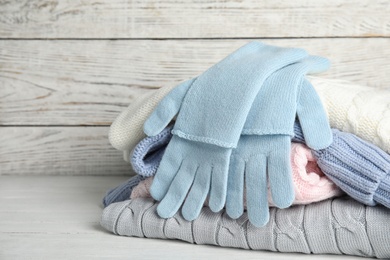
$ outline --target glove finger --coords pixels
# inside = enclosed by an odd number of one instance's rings
[[[160,133],[171,121],[174,117],[179,111],[183,100],[188,90],[193,83],[194,79],[185,81],[176,87],[163,98],[145,122],[144,125],[144,133],[149,136],[154,136]]]
[[[246,200],[248,216],[249,219],[252,224],[257,227],[261,227],[267,224],[269,220],[269,212],[267,182],[267,159],[265,155],[259,154],[260,155],[252,156],[246,164],[245,174],[246,190]]]
[[[168,145],[159,166],[150,189],[151,196],[158,201],[162,200],[166,194],[180,167],[182,162],[181,158],[177,154],[177,150],[174,136],[171,141]]]
[[[244,160],[237,158],[232,156],[230,161],[228,177],[228,183],[226,203],[226,211],[229,217],[236,219],[240,217],[243,213],[244,205],[243,206],[244,182],[244,178],[245,164]]]
[[[158,215],[162,218],[169,218],[175,215],[182,204],[194,180],[195,174],[197,170],[198,166],[194,164],[189,160],[183,160],[179,170],[176,175],[169,188],[168,192],[159,204],[157,208]]]
[[[227,163],[223,162],[220,164],[216,163],[213,167],[212,169],[211,180],[210,195],[209,202],[209,207],[213,212],[217,212],[221,210],[225,206],[227,189],[228,179],[228,161],[225,162]]]
[[[290,207],[295,197],[294,189],[292,179],[292,174],[290,158],[291,145],[289,137],[285,136],[284,140],[279,140],[281,141],[278,147],[271,152],[268,159],[268,176],[270,184],[271,192],[273,201],[276,207],[281,208],[285,208]]]
[[[208,165],[201,165],[197,170],[195,177],[194,182],[182,208],[182,214],[184,218],[189,221],[196,219],[199,215],[203,206],[207,196],[210,189],[210,183],[212,167]]]
[[[327,147],[332,143],[333,139],[333,135],[326,114],[326,112],[318,95],[315,90],[311,84],[308,80],[304,80],[301,86],[297,109],[297,113],[304,137],[306,144],[311,148],[315,150],[323,149]]]

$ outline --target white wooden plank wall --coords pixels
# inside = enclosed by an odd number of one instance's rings
[[[1,24],[0,35],[4,38],[118,38],[132,39],[137,38],[157,38],[161,39],[170,38],[204,38],[281,37],[353,37],[390,36],[390,18],[388,14],[390,8],[389,1],[367,0],[354,1],[350,0],[319,0],[315,1],[301,0],[294,1],[284,0],[263,1],[253,0],[170,0],[166,1],[158,0],[85,0],[81,1],[69,0],[17,0],[11,1],[1,0]]]
[[[379,88],[390,88],[390,1],[357,1],[337,0],[315,1],[235,1],[223,0],[177,1],[85,0],[81,1],[61,0],[20,0],[12,1],[0,0],[0,175],[130,175],[131,169],[122,159],[121,153],[110,147],[107,138],[109,125],[121,111],[143,93],[196,75],[240,46],[253,39],[258,39],[272,44],[305,48],[313,54],[327,56],[332,62],[332,69],[322,76],[329,78],[340,78]]]

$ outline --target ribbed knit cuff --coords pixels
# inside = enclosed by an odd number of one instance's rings
[[[379,184],[378,188],[375,192],[374,195],[374,199],[376,202],[381,204],[388,208],[390,208],[390,166],[387,173],[387,174],[382,180]]]
[[[173,127],[167,127],[160,133],[158,135],[144,138],[141,142],[137,144],[130,156],[130,160],[133,170],[138,174],[145,177],[149,177],[154,176],[158,168],[160,162],[164,153],[166,147],[172,137],[171,131]]]
[[[349,133],[343,132],[333,129],[334,141],[331,146],[325,149],[314,152],[319,166],[324,173],[344,191],[349,195],[358,201],[366,205],[374,206],[378,203],[390,208],[390,179],[389,175],[390,167],[390,155],[374,145],[361,139],[354,135]]]

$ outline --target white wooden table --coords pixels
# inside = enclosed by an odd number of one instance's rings
[[[290,254],[227,248],[203,245],[196,245],[180,241],[125,237],[115,235],[104,230],[99,223],[102,210],[101,200],[108,189],[127,179],[126,177],[76,176],[34,176],[30,177],[22,176],[0,176],[0,260],[17,259],[95,259],[99,258],[116,259],[256,259],[362,259],[357,257],[345,256],[321,255]]]

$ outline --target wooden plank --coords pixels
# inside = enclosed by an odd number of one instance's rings
[[[78,197],[80,193],[100,192],[104,192],[108,189],[114,187],[123,181],[127,180],[130,176],[72,176],[70,179],[69,176],[46,176],[42,175],[34,176],[22,176],[18,175],[16,176],[1,176],[0,189],[0,197],[11,199],[16,199],[21,197],[26,198],[32,193],[36,196],[42,196],[45,194],[49,193],[53,195],[68,193],[72,190],[71,194]],[[50,208],[40,206],[47,211],[50,211]],[[0,212],[4,209],[0,207]],[[89,198],[93,200],[93,197]]]
[[[123,109],[141,95],[166,84],[176,84],[175,82],[197,75],[249,40],[192,40],[180,41],[176,40],[158,41],[151,40],[129,41],[12,41],[0,41],[0,125],[109,125]],[[368,39],[311,39],[265,40],[266,43],[284,46],[297,46],[307,49],[310,53],[327,57],[332,61],[332,68],[326,73],[319,75],[323,77],[344,79],[377,87],[390,87],[390,60],[390,38],[376,39]]]
[[[343,37],[390,36],[390,3],[385,0],[371,0],[357,1],[337,0],[307,1],[303,0],[295,1],[268,1],[246,0],[211,1],[207,0],[195,1],[182,0],[168,1],[154,0],[144,1],[134,0],[130,1],[120,0],[85,0],[81,1],[63,0],[31,0],[27,1],[0,1],[0,37],[5,38],[158,38],[178,38],[265,37]]]
[[[224,248],[214,246],[194,245],[180,241],[138,238],[118,236],[104,230],[99,223],[102,210],[100,203],[101,196],[106,190],[123,181],[125,177],[77,176],[0,176],[0,198],[2,207],[0,207],[0,259],[93,259],[97,258],[118,259],[175,259],[179,258],[184,259],[268,259],[272,260],[281,259],[357,259],[359,258],[345,256],[289,254]]]
[[[361,257],[357,257],[341,255],[308,255],[296,253],[280,253],[264,251],[245,250],[234,248],[226,248],[214,246],[191,244],[183,241],[139,238],[133,237],[123,237],[106,232],[102,230],[99,225],[90,225],[90,227],[83,227],[92,233],[85,234],[81,232],[76,234],[70,233],[10,233],[0,234],[0,255],[1,259],[40,259],[110,259],[159,259],[164,260],[181,259],[192,260],[207,259],[234,260],[238,259],[255,260],[263,259],[272,260],[283,260],[287,259],[296,260],[361,260]]]
[[[130,165],[123,160],[122,153],[116,150],[110,146],[107,135],[108,131],[108,127],[0,127],[0,175],[129,175],[133,173]]]
[[[129,177],[124,177],[74,176],[71,178],[64,176],[54,176],[50,178],[46,176],[1,176],[0,191],[0,197],[4,206],[0,210],[1,221],[0,222],[0,228],[1,232],[14,232],[12,225],[18,223],[19,228],[25,232],[51,232],[55,231],[60,232],[76,233],[81,231],[82,225],[94,223],[98,224],[96,219],[99,215],[101,211],[101,200],[107,190],[126,180]],[[58,226],[59,219],[63,225]]]
[[[129,178],[128,176],[112,176],[108,177],[94,176],[73,176],[70,178],[67,176],[1,176],[0,181],[0,203],[4,206],[0,208],[0,232],[15,233],[14,226],[16,223],[20,232],[29,233],[66,233],[70,234],[85,233],[91,233],[84,229],[86,225],[99,225],[99,219],[102,209],[102,200],[107,190],[115,187]]]

